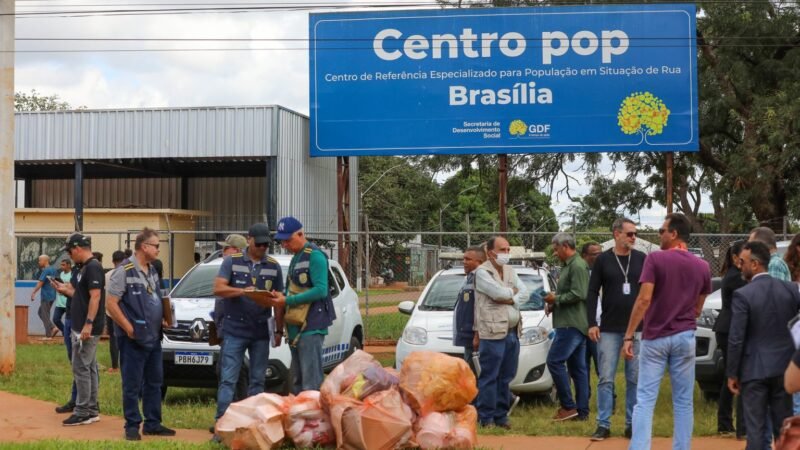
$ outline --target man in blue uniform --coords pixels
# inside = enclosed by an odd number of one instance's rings
[[[276,239],[280,241],[283,248],[294,254],[289,269],[289,283],[284,294],[276,292],[276,298],[286,302],[286,312],[282,320],[286,322],[292,359],[291,368],[293,379],[293,390],[295,394],[307,390],[319,390],[323,380],[323,372],[322,351],[324,338],[328,333],[328,328],[336,318],[328,283],[328,265],[327,256],[314,244],[307,241],[302,228],[302,223],[294,217],[285,217],[279,221]]]
[[[174,436],[176,431],[163,426],[161,422],[161,387],[163,383],[163,368],[161,342],[162,335],[163,313],[160,291],[160,281],[153,263],[158,257],[160,244],[158,232],[145,227],[136,237],[133,257],[124,260],[112,272],[107,289],[107,315],[113,319],[120,357],[125,423],[125,439],[130,440],[140,440],[139,428],[143,418],[139,410],[139,399],[141,395],[144,418],[143,434],[147,435]]]
[[[472,362],[472,355],[475,350],[474,342],[475,334],[473,325],[474,319],[475,291],[475,277],[474,270],[478,268],[486,259],[485,251],[480,247],[470,247],[464,252],[463,259],[463,264],[465,275],[465,280],[459,292],[454,309],[454,329],[453,344],[456,346],[464,346],[464,359],[475,372],[476,370]]]
[[[220,357],[221,371],[221,379],[218,391],[216,417],[217,421],[224,414],[233,399],[234,391],[246,351],[249,356],[249,386],[247,395],[251,396],[264,392],[265,374],[268,365],[270,342],[269,324],[273,306],[279,306],[275,299],[265,300],[257,295],[255,291],[283,290],[281,267],[277,261],[266,254],[270,242],[269,227],[263,223],[258,223],[251,226],[248,233],[247,246],[243,253],[236,253],[225,257],[222,263],[214,285],[214,296],[225,299],[224,312],[223,344]]]

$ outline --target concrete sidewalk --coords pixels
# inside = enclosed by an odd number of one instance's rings
[[[65,427],[60,423],[68,416],[56,414],[54,410],[56,404],[0,391],[0,445],[5,442],[28,442],[48,439],[85,441],[108,440],[123,440],[123,422],[122,417],[101,415],[101,421],[90,425],[71,427]],[[499,436],[479,436],[478,443],[481,447],[510,450],[514,449],[527,450],[537,449],[552,450],[626,450],[629,440],[616,438],[594,443],[587,438],[567,437]],[[692,450],[742,450],[746,444],[732,439],[716,438],[696,438],[692,445]],[[196,430],[178,429],[176,437],[166,438],[143,436],[143,441],[156,440],[175,440],[198,443],[207,442],[211,436],[207,430]],[[652,450],[671,450],[671,438],[654,438]]]

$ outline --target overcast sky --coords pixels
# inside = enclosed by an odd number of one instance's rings
[[[56,94],[71,105],[92,108],[180,107],[189,106],[260,105],[278,104],[308,115],[308,43],[308,11],[283,11],[199,14],[80,17],[22,17],[21,13],[31,11],[68,11],[129,8],[136,4],[164,4],[163,8],[181,8],[180,4],[242,5],[218,0],[139,0],[135,3],[115,0],[18,0],[16,26],[17,48],[15,90],[27,92],[34,89],[45,95]],[[280,39],[276,41],[209,42],[161,41],[157,42],[127,41],[30,41],[23,38],[101,38]],[[164,52],[28,53],[24,50],[141,49],[161,49],[267,49],[271,50]],[[659,207],[641,214],[643,224],[659,226],[666,210]],[[570,201],[563,194],[559,199],[553,198],[553,207],[559,215],[571,205]],[[261,5],[292,2],[288,0],[272,1],[246,0]],[[568,168],[577,179],[584,180],[583,174],[577,171],[578,163]],[[586,187],[573,185],[573,196],[586,194]],[[313,3],[347,3],[342,0],[321,0]],[[104,5],[90,8],[77,5]],[[411,0],[421,4],[427,0]]]

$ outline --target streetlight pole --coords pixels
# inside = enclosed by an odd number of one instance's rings
[[[557,215],[547,220],[543,223],[534,229],[532,231],[533,235],[532,238],[532,242],[531,251],[533,252],[535,249],[535,234],[545,225],[552,221],[557,219]]]
[[[405,163],[400,163],[386,169],[377,179],[364,190],[359,193],[359,214],[362,220],[364,227],[364,238],[360,240],[365,246],[364,258],[367,260],[362,263],[362,280],[364,280],[365,304],[365,315],[369,316],[369,283],[371,275],[370,264],[370,252],[369,233],[368,216],[364,214],[363,203],[363,198],[387,173],[397,168],[405,165]],[[363,253],[359,251],[359,256]],[[358,287],[362,287],[359,282]],[[365,328],[365,338],[367,333]]]
[[[440,208],[439,213],[439,226],[438,247],[438,251],[441,252],[442,243],[443,223],[443,213],[452,203],[456,201],[461,194],[468,191],[479,187],[479,185],[474,185],[464,189],[457,194],[454,199],[447,203],[444,207]]]

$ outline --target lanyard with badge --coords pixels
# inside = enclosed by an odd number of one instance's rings
[[[617,254],[614,251],[614,256],[623,275],[625,280],[622,289],[623,295],[631,295],[631,286],[628,280],[629,269],[630,267],[630,262],[632,258],[632,253],[628,255],[628,259],[627,264],[624,270]]]

